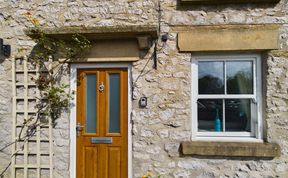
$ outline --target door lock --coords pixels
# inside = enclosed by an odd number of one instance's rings
[[[99,87],[99,91],[102,92],[104,91],[105,87],[103,83],[103,81]]]
[[[84,129],[84,126],[83,126],[79,123],[76,124],[76,128],[77,136],[81,135],[80,134],[80,130],[81,132],[83,127]]]

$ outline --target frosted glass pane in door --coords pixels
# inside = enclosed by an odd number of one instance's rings
[[[86,77],[86,85],[85,108],[85,132],[88,133],[96,133],[97,116],[96,115],[96,101],[97,97],[96,92],[96,85],[97,81],[96,74],[87,74]]]
[[[109,74],[109,110],[109,133],[120,133],[120,74],[116,73],[118,74]]]

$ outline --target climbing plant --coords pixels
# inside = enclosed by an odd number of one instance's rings
[[[52,119],[52,123],[55,124],[55,122],[60,116],[62,112],[68,108],[69,104],[70,95],[66,91],[68,85],[59,84],[59,79],[63,73],[63,72],[66,67],[66,62],[74,62],[83,59],[83,55],[91,46],[91,42],[82,35],[78,34],[72,34],[71,37],[65,40],[59,39],[48,35],[42,30],[38,20],[29,13],[25,14],[34,26],[29,30],[30,36],[37,44],[32,51],[28,59],[32,64],[39,69],[39,77],[34,79],[38,89],[40,92],[40,97],[36,106],[38,112],[37,114],[39,118],[36,119],[36,123],[37,122],[41,121],[41,117],[46,116],[50,117]]]
[[[156,175],[154,176],[152,172],[148,170],[146,173],[146,174],[143,175],[142,178],[160,178],[161,176],[160,175]]]
[[[70,62],[80,60],[83,56],[86,50],[90,48],[90,43],[84,36],[77,34],[72,35],[70,41],[64,41],[47,36],[41,29],[37,28],[32,30],[33,34],[31,36],[33,40],[37,43],[37,45],[29,57],[30,62],[34,65],[40,69],[39,72],[40,73],[38,78],[34,79],[40,92],[40,97],[39,102],[36,106],[39,111],[40,116],[42,115],[49,116],[54,124],[56,119],[58,119],[62,112],[63,111],[68,108],[70,98],[68,93],[64,92],[68,85],[59,85],[58,81],[66,66],[66,62]],[[61,61],[58,60],[61,58]]]
[[[36,84],[39,93],[35,107],[36,111],[35,115],[25,118],[21,125],[21,129],[17,136],[17,139],[12,142],[7,144],[0,149],[2,153],[5,149],[19,141],[23,141],[23,146],[12,155],[12,157],[24,149],[24,142],[26,142],[35,135],[38,126],[48,124],[48,119],[51,119],[53,125],[55,125],[57,120],[61,115],[65,111],[69,108],[69,101],[71,97],[68,90],[69,85],[61,84],[60,82],[61,78],[67,69],[67,62],[73,62],[82,60],[86,51],[90,49],[91,45],[90,41],[80,34],[73,34],[64,40],[46,34],[39,22],[29,11],[23,15],[32,23],[33,27],[29,29],[29,35],[36,44],[29,55],[27,55],[27,60],[33,67],[38,69],[39,74],[37,78],[31,78]],[[11,164],[11,160],[8,165],[0,172],[0,178],[4,177],[5,172],[6,172]]]

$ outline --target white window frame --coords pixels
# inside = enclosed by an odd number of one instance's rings
[[[263,142],[262,116],[262,83],[261,60],[261,56],[257,54],[244,54],[226,55],[213,54],[209,55],[192,55],[191,66],[191,96],[192,126],[192,141],[196,140],[219,141],[242,141]],[[210,95],[198,95],[198,61],[253,61],[253,94],[241,95],[224,94]],[[233,99],[250,98],[253,100],[253,104],[251,106],[251,110],[256,111],[256,114],[251,111],[251,132],[198,132],[198,117],[197,100],[200,99]],[[226,71],[226,65],[224,65],[224,71]],[[225,81],[226,83],[226,73],[225,75]],[[225,91],[227,87],[225,83]]]

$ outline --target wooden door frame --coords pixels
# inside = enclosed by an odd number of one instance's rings
[[[132,135],[131,133],[132,129],[131,114],[130,114],[132,110],[132,100],[131,102],[132,95],[131,64],[129,63],[81,63],[70,64],[70,93],[72,97],[70,101],[70,163],[69,170],[70,174],[70,178],[76,178],[76,114],[77,106],[76,102],[77,86],[77,70],[80,69],[87,69],[91,68],[95,69],[100,68],[126,68],[128,73],[128,117],[127,115],[128,133],[128,178],[132,178]]]

